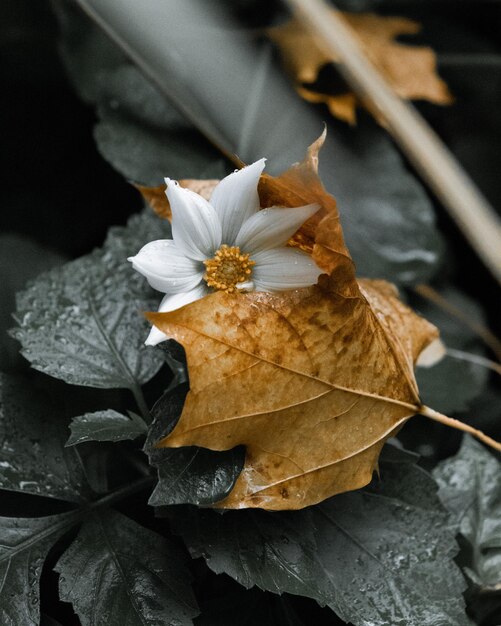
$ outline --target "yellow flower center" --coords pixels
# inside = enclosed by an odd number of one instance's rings
[[[226,245],[222,245],[216,252],[213,258],[205,261],[206,271],[204,275],[204,279],[209,287],[229,293],[234,293],[237,284],[248,281],[252,273],[252,268],[256,263],[250,259],[249,254],[243,254],[238,246],[230,247]]]

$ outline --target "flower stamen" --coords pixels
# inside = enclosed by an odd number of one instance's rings
[[[213,258],[203,262],[206,268],[206,272],[203,277],[209,287],[229,293],[234,293],[237,285],[248,281],[252,273],[252,268],[256,263],[250,259],[249,254],[242,253],[238,246],[230,246],[223,244],[216,252]]]

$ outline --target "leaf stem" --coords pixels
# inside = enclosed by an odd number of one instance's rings
[[[154,484],[157,479],[155,477],[149,476],[140,479],[131,484],[125,486],[114,491],[87,505],[86,511],[93,510],[107,506],[111,506],[123,499],[142,491],[149,486]]]
[[[36,543],[44,540],[50,536],[60,533],[60,536],[73,526],[80,523],[88,515],[95,510],[106,506],[110,506],[128,496],[141,491],[150,485],[153,485],[156,479],[153,476],[148,478],[143,478],[131,484],[117,490],[93,502],[62,515],[62,519],[49,528],[38,533],[33,537],[26,539],[15,546],[12,551],[7,551],[6,555],[0,556],[0,563],[11,558],[23,550],[28,548]]]
[[[134,384],[129,387],[129,389],[133,395],[142,417],[147,424],[151,424],[151,417],[150,412],[145,399],[143,392],[141,388],[138,384]]]
[[[143,418],[148,425],[151,421],[150,414],[141,388],[135,376],[134,376],[119,350],[112,340],[105,328],[99,316],[91,290],[87,289],[88,299],[94,320],[104,341],[115,358],[124,375],[125,379],[129,381],[128,387],[133,394]]]
[[[429,407],[422,405],[419,410],[419,414],[420,414],[449,427],[469,433],[490,447],[501,452],[501,443],[496,441],[479,430],[474,428],[471,426],[460,421],[442,414]]]

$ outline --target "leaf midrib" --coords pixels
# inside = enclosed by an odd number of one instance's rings
[[[117,348],[109,336],[97,312],[93,296],[89,290],[88,292],[90,308],[97,327],[101,335],[108,346],[112,355],[115,359],[123,373],[125,379],[129,381],[128,387],[133,388],[139,386],[139,383],[133,374]]]
[[[29,537],[20,543],[14,546],[10,546],[5,544],[0,544],[0,548],[7,550],[5,554],[0,556],[0,563],[4,562],[5,560],[10,561],[16,556],[36,544],[43,541],[50,536],[55,533],[71,526],[78,522],[81,517],[85,514],[82,510],[79,510],[68,514],[67,518],[58,522],[53,526],[42,530]],[[45,518],[33,518],[37,520]]]
[[[194,329],[187,325],[177,321],[172,324],[217,342],[269,364],[309,380],[314,380],[332,389],[370,398],[380,401],[400,406],[405,408],[412,409],[414,413],[419,411],[420,406],[416,404],[412,404],[392,398],[356,389],[351,389],[328,381],[313,375],[288,367],[266,358],[261,355],[257,355],[249,351],[218,338],[212,336],[199,330]]]

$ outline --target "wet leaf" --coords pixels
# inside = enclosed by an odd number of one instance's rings
[[[135,626],[172,624],[187,626],[192,624],[192,619],[199,613],[191,587],[191,576],[187,567],[186,557],[174,542],[147,529],[118,513],[109,510],[101,513],[96,513],[87,519],[75,540],[58,561],[55,569],[60,575],[59,584],[61,600],[71,603],[83,626],[93,626],[98,623],[110,626]]]
[[[0,623],[4,626],[40,626],[40,578],[45,558],[53,545],[74,522],[74,516],[70,513],[37,518],[0,517],[0,533],[2,538],[0,548]]]
[[[209,567],[217,574],[226,573],[247,589],[257,586],[261,589],[278,594],[285,592],[314,598],[326,605],[328,594],[325,583],[325,578],[318,561],[318,549],[311,509],[304,511],[271,513],[249,510],[222,514],[206,509],[197,509],[193,507],[183,507],[171,512],[169,516],[174,531],[183,538],[193,558],[205,558]]]
[[[22,492],[75,502],[82,501],[86,491],[86,484],[78,458],[74,451],[63,448],[66,435],[66,420],[44,394],[34,389],[28,378],[0,373],[0,489]]]
[[[28,238],[13,234],[1,234],[0,239],[0,283],[2,290],[2,297],[0,301],[0,371],[10,371],[20,369],[25,363],[19,354],[17,343],[8,335],[7,331],[12,325],[12,313],[15,309],[15,294],[24,287],[28,279],[32,279],[38,274],[64,262],[64,258],[59,254],[48,248],[44,247]]]
[[[145,435],[147,431],[147,427],[142,418],[131,412],[129,417],[113,410],[108,410],[85,414],[73,418],[70,424],[71,435],[66,443],[66,447],[89,441],[118,441],[134,439]]]
[[[436,494],[436,485],[428,474],[415,465],[415,457],[388,445],[381,459],[381,481],[375,481],[371,487],[358,492],[337,496],[305,511],[272,513],[251,510],[219,514],[213,511],[184,508],[170,515],[175,531],[182,536],[194,558],[203,556],[212,570],[217,573],[225,572],[247,588],[254,586],[276,593],[286,592],[314,598],[322,605],[326,604],[344,620],[358,626],[384,626],[401,623],[407,626],[465,625],[470,623],[464,612],[462,593],[464,582],[453,560],[457,550],[453,531],[447,523],[447,517]]]
[[[168,118],[171,102],[189,120],[190,128],[197,128],[227,155],[235,155],[248,164],[264,156],[268,158],[267,172],[276,174],[301,157],[304,149],[321,130],[326,116],[300,99],[275,63],[269,41],[256,43],[249,34],[229,23],[216,6],[208,9],[194,0],[172,0],[167,7],[162,0],[156,0],[146,7],[131,1],[119,6],[113,1],[82,0],[82,4],[97,16],[117,42],[131,51],[155,88],[169,103],[163,105],[165,112],[143,120],[141,111],[151,109],[144,104],[150,97],[135,96],[132,89],[104,102],[114,102],[125,114],[115,116],[118,124],[106,126],[107,142],[122,150],[114,158],[127,161],[126,177],[147,186],[159,185],[165,177],[221,177],[213,171],[202,174],[197,155],[207,155],[206,144],[185,130],[194,154],[184,161],[187,145],[180,150],[176,139],[170,144],[165,134],[170,128],[159,120]],[[346,238],[359,270],[363,275],[387,279],[404,284],[426,281],[436,271],[442,251],[442,240],[435,226],[433,210],[424,190],[406,168],[396,149],[382,129],[365,117],[354,133],[343,125],[329,121],[329,140],[324,148],[322,177],[328,189],[334,192],[342,209]],[[107,62],[97,48],[88,50],[88,62],[98,77],[102,69],[107,70]],[[145,151],[137,155],[137,140]],[[210,161],[211,168],[218,159],[215,152]],[[83,61],[77,56],[73,62],[74,68]],[[178,151],[183,155],[183,166],[179,166]],[[162,153],[158,152],[159,140],[163,136]],[[87,19],[81,29],[90,27]],[[228,76],[233,77],[228,90]]]
[[[17,296],[17,311],[15,317],[18,325],[11,333],[21,342],[23,354],[34,368],[71,384],[105,388],[133,388],[146,382],[156,374],[163,362],[161,354],[143,345],[149,329],[140,311],[157,307],[158,301],[153,291],[132,269],[126,259],[146,243],[158,237],[163,224],[155,216],[145,213],[130,219],[128,227],[112,228],[103,248],[42,275],[32,282]],[[164,228],[169,232],[167,223]]]
[[[158,445],[172,447],[194,445],[222,451],[241,445],[246,445],[246,464],[230,495],[218,505],[227,508],[260,507],[270,509],[293,509],[308,506],[335,494],[364,486],[370,481],[383,443],[419,410],[420,402],[412,366],[423,349],[438,335],[436,329],[400,302],[395,287],[383,281],[356,281],[353,263],[345,245],[335,201],[324,189],[316,171],[322,137],[310,147],[306,159],[278,177],[266,177],[262,180],[268,205],[291,206],[318,202],[322,209],[295,234],[292,243],[312,252],[313,259],[330,275],[324,275],[316,287],[278,293],[257,293],[230,295],[219,291],[173,312],[147,314],[153,324],[183,345],[187,355],[190,389],[177,427]]]
[[[158,469],[159,481],[149,500],[151,506],[160,506],[178,504],[195,504],[203,507],[212,504],[226,497],[232,488],[243,466],[245,452],[241,449],[235,449],[223,452],[217,452],[203,448],[185,447],[179,449],[157,448],[155,444],[173,428],[181,413],[188,390],[188,384],[185,383],[168,390],[154,406],[151,413],[154,419],[145,447],[151,464]]]
[[[457,455],[440,463],[434,471],[434,476],[440,487],[439,496],[450,513],[461,534],[470,543],[471,555],[467,562],[466,572],[471,580],[484,592],[493,591],[501,591],[501,464],[498,459],[483,446],[469,436],[465,436],[460,449]]]
[[[416,34],[421,29],[420,24],[407,18],[382,16],[371,13],[342,13],[343,17],[356,36],[358,41],[368,58],[385,78],[398,95],[403,98],[415,100],[427,100],[436,104],[451,104],[452,98],[446,85],[437,75],[437,62],[435,53],[430,48],[399,43],[394,39],[399,36]],[[353,124],[356,119],[357,98],[346,87],[346,92],[333,95],[320,93],[315,87],[305,87],[304,83],[315,83],[322,67],[330,63],[337,63],[338,59],[325,53],[302,23],[295,18],[285,24],[267,30],[267,34],[279,47],[285,64],[295,80],[298,93],[309,102],[325,103],[333,116]]]

